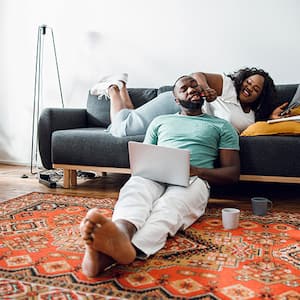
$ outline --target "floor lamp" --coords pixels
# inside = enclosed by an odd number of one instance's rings
[[[38,153],[37,130],[37,126],[40,114],[40,108],[42,96],[43,80],[43,60],[44,44],[44,40],[48,31],[50,31],[51,38],[56,66],[56,69],[59,86],[61,102],[62,107],[64,108],[64,102],[62,92],[61,82],[60,77],[57,57],[53,29],[46,25],[40,25],[38,28],[37,44],[36,51],[35,79],[34,88],[33,116],[32,119],[32,132],[31,155],[31,161],[30,168],[31,174],[35,174],[38,172],[33,172],[33,166],[35,162],[37,168]]]

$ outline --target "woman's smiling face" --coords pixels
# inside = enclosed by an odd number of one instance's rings
[[[239,99],[242,105],[243,104],[249,104],[254,102],[260,95],[263,89],[264,83],[265,80],[263,76],[258,74],[257,74],[250,76],[243,81],[239,95]]]

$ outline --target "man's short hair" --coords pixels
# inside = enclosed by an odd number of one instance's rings
[[[188,75],[184,75],[180,76],[180,77],[176,79],[175,83],[173,85],[173,92],[174,90],[176,85],[178,81],[182,79],[183,78],[187,77],[188,78],[192,78],[192,76]]]

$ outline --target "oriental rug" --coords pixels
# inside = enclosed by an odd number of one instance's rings
[[[300,299],[300,245],[295,233],[299,227],[300,213],[274,210],[263,217],[254,216],[251,211],[241,210],[240,227],[234,230],[226,230],[222,229],[220,208],[209,207],[203,217],[187,230],[179,233],[174,238],[169,238],[165,247],[155,255],[146,261],[137,260],[128,266],[114,266],[96,278],[88,278],[82,274],[81,267],[84,245],[80,238],[78,225],[90,207],[99,207],[106,216],[110,217],[116,200],[108,198],[102,199],[34,192],[5,202],[0,203],[0,299],[110,299],[231,299]]]

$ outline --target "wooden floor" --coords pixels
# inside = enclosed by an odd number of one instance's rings
[[[120,187],[127,181],[129,175],[115,174],[109,174],[103,177],[97,175],[94,179],[88,179],[79,177],[77,186],[70,189],[64,189],[62,186],[62,180],[58,181],[57,188],[50,188],[38,182],[37,175],[32,175],[29,167],[15,166],[0,164],[0,201],[4,201],[13,198],[35,191],[74,195],[80,196],[81,195],[101,198],[106,197],[117,198]],[[236,185],[220,187],[213,187],[208,206],[224,207],[250,208],[250,199],[254,196],[264,196],[272,200],[274,209],[300,210],[300,184],[292,184],[252,183],[244,182]],[[29,178],[22,178],[25,174]]]

